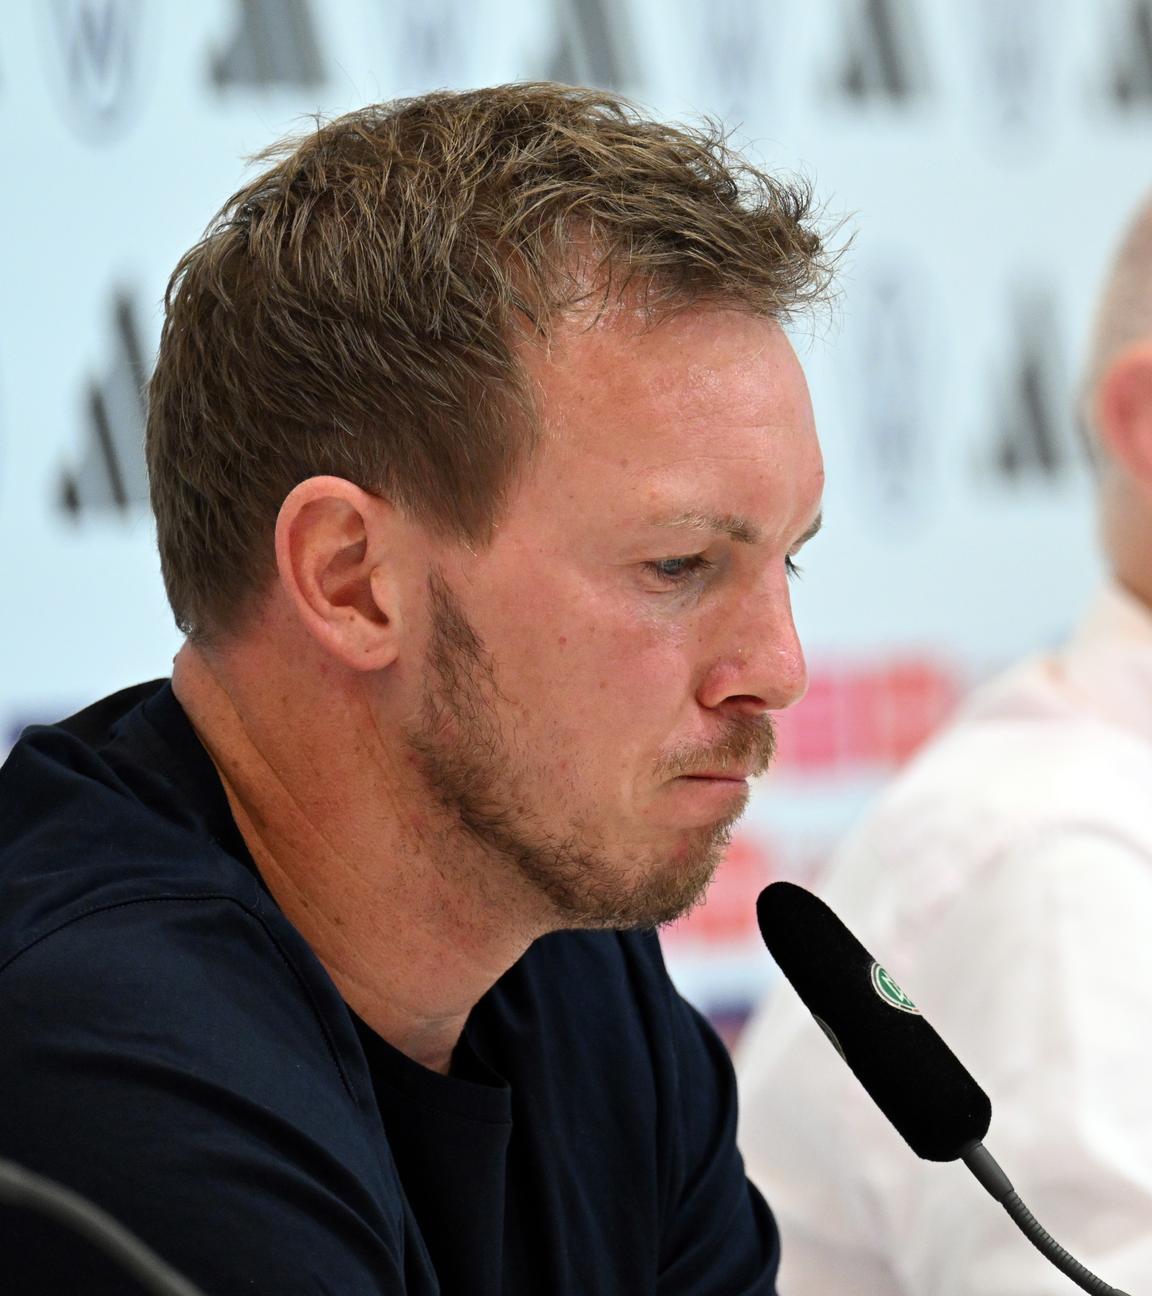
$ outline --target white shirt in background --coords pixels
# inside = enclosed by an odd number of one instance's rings
[[[1107,1282],[1131,1293],[1152,1292],[1152,614],[1118,587],[1104,590],[1073,640],[1062,651],[1026,662],[978,692],[948,728],[901,774],[834,859],[820,893],[915,1002],[989,1095],[994,1113],[986,1144],[1035,1216],[1064,1247]],[[883,1117],[783,981],[740,1040],[741,1144],[750,1171],[777,1215],[783,1243],[780,1296],[1061,1296],[1076,1288],[1038,1253],[962,1165],[920,1162]]]

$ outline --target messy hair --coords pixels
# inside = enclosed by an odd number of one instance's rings
[[[712,303],[782,320],[826,294],[832,260],[816,230],[809,186],[764,173],[739,156],[716,125],[674,126],[648,120],[630,103],[602,91],[542,83],[434,94],[363,108],[261,153],[268,168],[231,198],[172,275],[149,404],[147,456],[164,581],[178,626],[195,639],[233,630],[274,571],[272,532],[284,496],[307,477],[333,473],[388,499],[440,535],[482,547],[538,437],[516,345],[547,332],[565,310],[632,296],[648,320],[690,305]]]

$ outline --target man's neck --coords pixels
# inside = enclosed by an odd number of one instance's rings
[[[348,694],[310,698],[263,671],[253,675],[240,661],[225,668],[187,644],[176,657],[172,687],[219,772],[235,821],[270,892],[325,967],[347,1004],[383,1038],[420,1064],[445,1074],[471,1008],[545,928],[539,921],[517,920],[517,905],[495,883],[502,871],[432,802],[403,746],[388,748],[375,721]]]

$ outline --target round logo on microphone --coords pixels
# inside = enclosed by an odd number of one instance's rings
[[[880,998],[889,1005],[903,1012],[920,1015],[918,1008],[896,983],[889,973],[878,962],[873,961],[870,971],[872,986]]]

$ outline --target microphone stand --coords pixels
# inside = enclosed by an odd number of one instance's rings
[[[962,1159],[976,1178],[991,1196],[1004,1207],[1008,1214],[1032,1244],[1051,1262],[1083,1290],[1095,1296],[1127,1296],[1123,1292],[1109,1285],[1091,1272],[1064,1249],[1044,1230],[1019,1197],[1005,1173],[980,1141],[962,1153]]]

